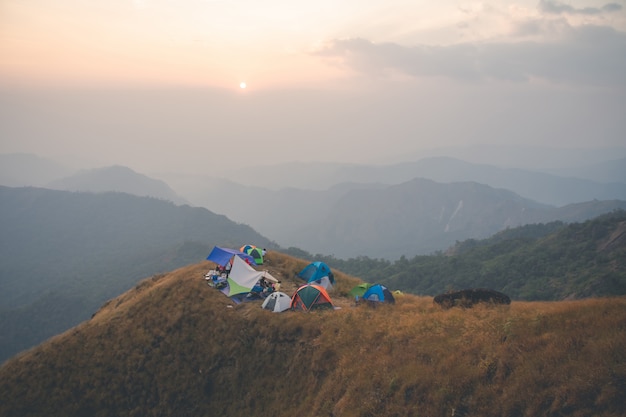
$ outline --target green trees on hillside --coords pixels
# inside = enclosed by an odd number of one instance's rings
[[[582,223],[571,223],[555,222],[529,225],[505,230],[488,239],[459,242],[445,253],[409,258],[403,257],[393,262],[385,260],[361,257],[345,260],[319,255],[314,257],[342,271],[359,277],[368,282],[380,282],[391,288],[421,295],[434,295],[451,290],[474,288],[487,288],[504,292],[512,298],[520,300],[554,300],[626,294],[626,211],[619,210]]]

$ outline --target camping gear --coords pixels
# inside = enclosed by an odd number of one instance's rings
[[[362,299],[368,301],[374,302],[378,302],[395,303],[395,300],[392,294],[388,289],[388,288],[381,284],[374,284],[363,294]]]
[[[224,248],[215,246],[209,255],[206,259],[212,261],[221,266],[227,265],[231,259],[235,256],[240,258],[247,259],[251,264],[255,264],[254,258],[248,254],[235,249]]]
[[[215,270],[211,270],[205,275],[205,279],[206,279],[209,286],[219,289],[223,288],[227,285],[227,281],[226,274],[221,274]]]
[[[305,284],[297,289],[292,297],[290,306],[291,310],[308,312],[317,309],[334,309],[331,299],[325,289],[321,286],[313,284]]]
[[[335,282],[334,276],[329,266],[323,262],[317,261],[308,265],[296,275],[308,283],[312,283],[323,286],[326,289],[332,288],[332,286]]]
[[[269,310],[273,312],[281,312],[285,311],[289,309],[291,305],[291,298],[286,294],[282,292],[274,292],[267,296],[262,304],[262,308]]]
[[[370,288],[372,284],[368,283],[363,283],[354,287],[350,290],[349,295],[353,297],[362,297],[365,292]]]

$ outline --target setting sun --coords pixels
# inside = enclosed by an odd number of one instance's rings
[[[240,86],[241,89],[245,89],[247,86],[248,85],[244,82],[242,82],[241,81]]]

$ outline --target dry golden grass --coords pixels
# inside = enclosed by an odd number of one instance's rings
[[[337,285],[331,296],[340,309],[333,311],[271,313],[260,308],[260,301],[236,305],[204,282],[203,275],[212,265],[204,261],[146,281],[104,306],[91,320],[4,364],[0,371],[0,416],[76,415],[103,416],[473,416],[626,416],[626,297],[563,302],[514,302],[509,306],[479,305],[470,309],[440,309],[430,297],[398,296],[395,305],[356,306],[350,298],[343,297],[359,280],[337,272]],[[307,263],[272,251],[264,268],[283,281],[285,293],[291,294],[301,282],[294,277]]]

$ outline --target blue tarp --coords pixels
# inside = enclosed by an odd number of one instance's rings
[[[215,246],[207,258],[207,259],[214,262],[219,265],[224,266],[228,263],[233,256],[238,256],[245,260],[247,259],[251,265],[257,265],[253,257],[247,254],[235,249],[225,248]]]

